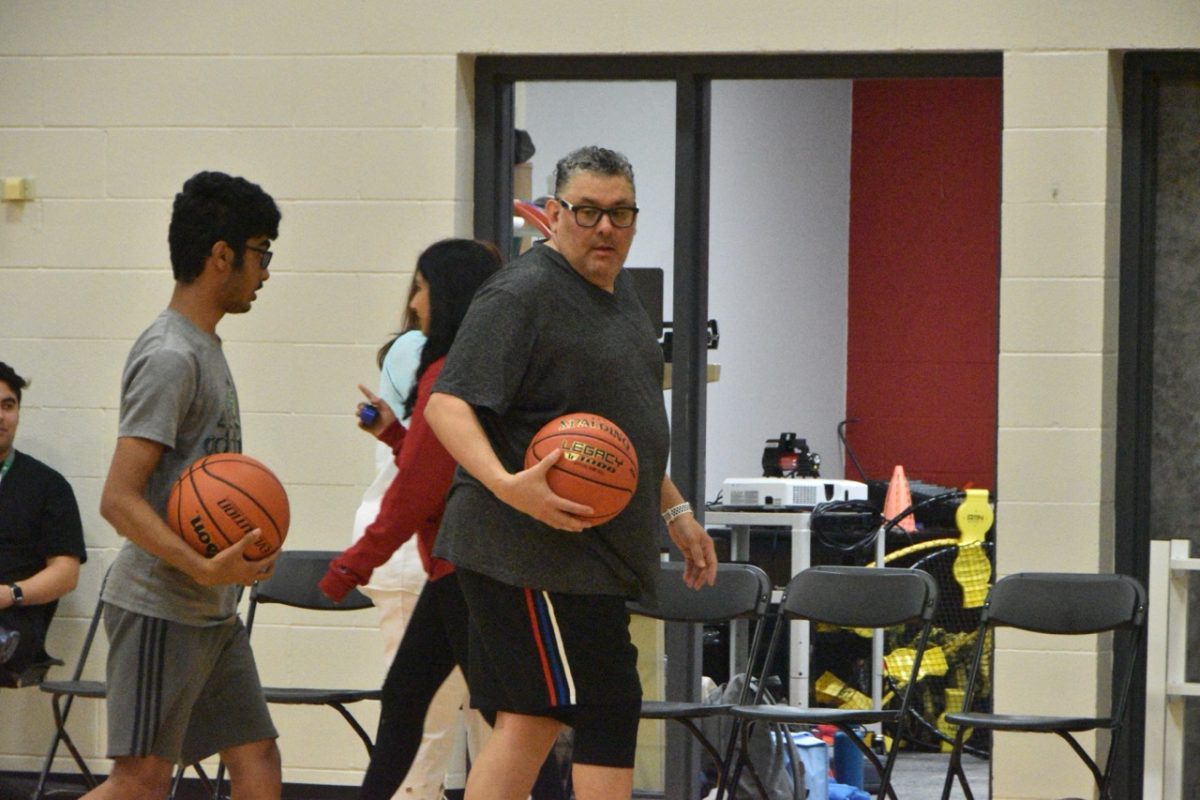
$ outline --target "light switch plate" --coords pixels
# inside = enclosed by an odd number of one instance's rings
[[[34,194],[33,179],[22,177],[4,177],[3,182],[4,186],[3,201],[28,201],[33,199]]]

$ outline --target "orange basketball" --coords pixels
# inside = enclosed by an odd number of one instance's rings
[[[252,560],[262,559],[279,549],[285,539],[290,521],[289,503],[285,489],[271,470],[255,459],[239,453],[223,453],[202,457],[188,467],[172,487],[166,510],[166,518],[170,527],[201,555],[210,557],[240,540],[244,535],[257,528],[261,530],[261,539],[246,550],[246,557]]]
[[[628,505],[636,490],[638,478],[637,456],[631,441],[615,423],[597,414],[577,412],[561,416],[548,423],[537,432],[526,451],[524,465],[528,469],[557,448],[564,452],[546,475],[548,484],[556,494],[576,502],[590,506],[595,513],[588,518],[594,525],[606,522],[616,516]]]

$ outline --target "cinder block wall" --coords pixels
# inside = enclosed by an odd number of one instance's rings
[[[1102,51],[1080,52],[1006,52],[1005,69],[999,432],[999,566],[1001,573],[1053,569],[1103,572],[1112,568],[1114,422],[1115,418],[1120,146],[1120,59]],[[997,709],[1062,709],[1106,708],[1108,685],[1097,677],[1108,663],[1107,642],[1089,636],[1066,644],[1006,631],[998,639],[994,676]],[[993,770],[996,797],[1091,796],[1090,781],[1062,741],[1001,734],[996,742]]]
[[[64,470],[78,492],[92,555],[81,588],[61,611],[52,649],[68,657],[77,649],[89,604],[119,541],[95,510],[115,435],[118,377],[130,341],[166,302],[171,288],[164,241],[171,196],[198,168],[222,169],[257,180],[281,202],[284,218],[271,279],[252,313],[221,325],[243,403],[246,449],[277,467],[295,502],[292,546],[334,548],[346,543],[350,516],[372,472],[370,450],[351,426],[355,382],[374,379],[373,350],[397,323],[414,256],[439,236],[470,234],[472,55],[483,53],[636,53],[1004,51],[1004,103],[999,468],[1000,572],[1064,566],[1084,571],[1111,566],[1119,152],[1119,50],[1200,47],[1200,7],[1189,0],[1076,4],[1057,0],[883,0],[862,4],[763,0],[752,11],[717,1],[610,4],[601,14],[525,2],[196,3],[7,1],[0,5],[0,174],[36,176],[38,200],[0,211],[0,356],[32,377],[17,445]],[[369,614],[331,628],[297,627],[287,618],[266,620],[256,645],[266,679],[371,684],[381,678],[380,649]],[[1106,700],[1094,677],[1106,656],[1102,642],[1071,650],[1004,636],[997,660],[997,704],[1014,707],[1034,683],[1062,675],[1052,699],[1093,708]],[[358,744],[318,711],[278,712],[288,781],[355,783],[365,759]],[[1089,796],[1087,775],[1064,767],[1066,749],[1001,738],[996,746],[995,798]],[[37,691],[0,692],[0,770],[36,770],[50,734],[48,706]],[[103,770],[103,716],[93,703],[80,703],[74,712],[82,746]],[[297,655],[307,644],[319,644],[320,658]]]

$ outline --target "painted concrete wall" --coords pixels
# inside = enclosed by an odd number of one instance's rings
[[[295,502],[294,547],[339,547],[347,541],[350,514],[371,473],[371,448],[350,427],[355,382],[373,380],[373,350],[396,323],[414,255],[435,237],[470,233],[472,53],[640,53],[1004,51],[1004,98],[999,469],[1000,572],[1062,564],[1082,571],[1109,568],[1112,561],[1120,50],[1200,47],[1200,6],[1192,2],[879,0],[864,3],[767,1],[745,8],[718,1],[609,4],[600,15],[524,2],[301,2],[97,3],[6,0],[0,4],[0,174],[36,176],[38,200],[0,211],[0,355],[32,377],[17,445],[61,468],[77,488],[92,554],[82,586],[61,612],[52,649],[70,656],[101,573],[119,542],[95,510],[115,434],[118,375],[129,342],[166,301],[171,288],[164,245],[170,198],[185,178],[202,167],[246,174],[280,199],[284,215],[273,276],[252,314],[221,326],[242,396],[246,450],[278,466]],[[331,628],[264,628],[257,649],[267,682],[296,679],[370,685],[382,676],[378,637],[368,619]],[[1105,657],[1098,643],[1063,651],[1020,637],[1003,637],[996,667],[998,707],[1016,706],[1034,677],[1063,676],[1050,700],[1096,707],[1104,693],[1091,677]],[[355,783],[365,758],[352,736],[312,734],[331,726],[316,712],[280,713],[287,781]],[[1038,798],[1089,794],[1087,776],[1063,767],[1068,753],[1057,745],[1002,737],[996,746],[995,798]],[[0,696],[0,770],[35,770],[50,734],[48,707],[35,691]],[[101,753],[102,715],[85,702],[75,712],[86,752]],[[305,639],[340,657],[295,658]]]

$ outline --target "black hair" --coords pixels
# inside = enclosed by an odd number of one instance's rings
[[[257,185],[241,177],[232,177],[222,172],[199,172],[187,180],[174,200],[168,238],[173,273],[176,280],[189,285],[199,277],[214,244],[219,241],[225,241],[236,253],[235,268],[240,270],[247,240],[258,236],[277,237],[281,214],[273,199]]]
[[[446,239],[431,245],[418,258],[416,269],[428,284],[430,306],[427,339],[422,350],[415,381],[405,402],[405,415],[410,416],[416,403],[417,383],[431,364],[448,353],[476,291],[502,264],[501,252],[490,243],[464,239]]]
[[[572,178],[578,173],[585,172],[608,176],[623,176],[629,183],[631,188],[635,187],[633,168],[628,159],[621,153],[593,145],[583,147],[571,152],[558,161],[555,168],[555,182],[554,191],[556,196],[560,196]]]
[[[22,390],[28,385],[28,381],[22,377],[10,366],[6,363],[0,361],[0,381],[7,384],[16,396],[18,406],[20,405],[22,396]]]

